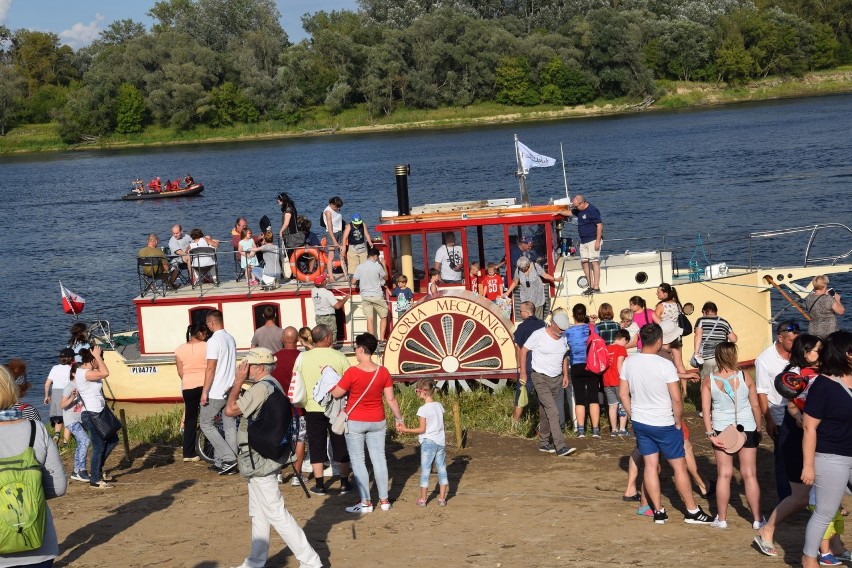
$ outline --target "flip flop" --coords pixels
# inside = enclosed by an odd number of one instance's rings
[[[633,495],[629,496],[623,495],[622,497],[622,501],[629,502],[633,502],[640,501],[641,499],[640,495],[638,492]]]
[[[774,557],[777,556],[777,552],[775,548],[773,543],[769,541],[765,541],[760,535],[755,535],[754,542],[758,547],[761,553],[765,555]]]

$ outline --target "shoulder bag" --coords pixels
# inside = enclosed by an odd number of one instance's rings
[[[95,429],[102,439],[106,440],[114,435],[121,429],[122,425],[115,415],[105,403],[103,408],[99,413],[91,412],[87,410],[93,423]],[[85,409],[85,403],[81,396],[80,398]]]
[[[731,455],[735,454],[742,448],[746,441],[746,435],[744,431],[744,427],[738,424],[738,420],[737,416],[738,410],[738,398],[737,393],[735,390],[732,399],[734,403],[735,417],[735,423],[727,426],[716,436],[718,440],[722,442],[725,447],[724,451]],[[740,371],[736,376],[740,382],[744,381],[743,373]]]
[[[379,366],[376,370],[368,385],[359,398],[358,398],[350,409],[348,413],[344,410],[339,413],[332,422],[331,429],[333,433],[342,435],[343,434],[348,433],[348,425],[349,415],[357,406],[369,390],[377,376],[378,372],[381,367]]]
[[[678,325],[682,330],[681,336],[684,337],[692,334],[693,330],[692,325],[687,316],[683,313],[682,308],[678,304],[678,320],[677,318]]]

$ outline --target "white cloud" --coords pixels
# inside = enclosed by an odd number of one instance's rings
[[[0,0],[0,24],[5,24],[8,13],[11,7],[12,0]]]
[[[75,49],[83,47],[89,44],[96,39],[97,39],[101,30],[101,25],[104,20],[104,16],[100,14],[96,14],[96,18],[88,24],[76,23],[70,28],[62,31],[59,35],[66,44]],[[0,0],[1,3],[6,0]]]

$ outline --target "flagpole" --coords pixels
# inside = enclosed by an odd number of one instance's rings
[[[526,207],[530,205],[529,197],[525,181],[525,177],[521,161],[518,145],[519,140],[517,134],[514,134],[515,151],[517,167],[517,174],[519,182],[522,205]]]
[[[562,162],[563,175],[566,195],[566,199],[570,199],[567,178],[563,147],[562,143],[560,141],[560,151]]]

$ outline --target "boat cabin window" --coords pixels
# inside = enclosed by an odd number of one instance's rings
[[[189,310],[189,316],[190,324],[202,323],[206,323],[206,320],[208,313],[218,308],[211,306],[203,306],[201,307],[196,307]]]
[[[253,305],[252,311],[254,324],[254,330],[264,325],[267,320],[271,317],[274,321],[276,326],[281,327],[280,312],[278,304],[266,303]]]

